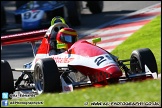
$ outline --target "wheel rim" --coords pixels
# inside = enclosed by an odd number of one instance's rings
[[[43,74],[39,66],[37,66],[35,70],[35,76],[34,74],[35,82],[35,87],[39,95],[40,94],[43,92],[44,83]]]
[[[142,73],[142,70],[139,62],[137,58],[133,57],[132,59],[133,59],[131,62],[131,66],[132,64],[131,68],[132,74]]]

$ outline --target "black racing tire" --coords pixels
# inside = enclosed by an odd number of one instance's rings
[[[60,76],[57,65],[53,59],[51,58],[45,58],[43,59],[42,59],[36,62],[38,63],[35,64],[34,71],[34,80],[36,91],[39,93],[37,94],[46,93],[57,93],[62,91],[61,80],[60,81]],[[40,79],[38,78],[41,73],[42,75],[42,82],[40,82]],[[43,83],[43,85],[39,85],[41,84],[39,83]]]
[[[6,60],[1,60],[1,95],[3,91],[4,92],[8,92],[8,94],[13,94],[14,90],[15,92],[14,85],[14,81],[13,74],[11,68],[9,64]]]
[[[5,32],[5,30],[2,30],[2,29],[6,24],[6,13],[3,5],[1,4],[1,32]]]
[[[134,50],[132,53],[130,58],[132,59],[130,62],[130,68],[133,73],[138,73],[145,72],[145,63],[149,69],[152,73],[156,72],[158,76],[158,70],[156,60],[154,55],[150,49],[148,48],[142,48],[140,49]]]
[[[81,9],[80,8],[82,7],[79,6],[79,2],[75,1],[67,1],[66,5],[65,3],[67,9],[68,19],[69,23],[73,26],[77,26],[81,25]]]
[[[87,6],[88,6],[91,13],[93,14],[97,14],[102,12],[103,10],[103,1],[87,1]]]

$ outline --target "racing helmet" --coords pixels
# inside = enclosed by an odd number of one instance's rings
[[[57,43],[65,43],[66,45],[67,50],[69,48],[78,40],[78,36],[76,31],[74,29],[70,28],[63,28],[60,30],[59,31],[56,37]]]

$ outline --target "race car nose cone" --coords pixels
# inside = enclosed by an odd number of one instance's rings
[[[112,65],[107,68],[106,69],[106,73],[107,71],[110,75],[110,77],[114,77],[113,78],[122,76],[122,72],[120,68],[119,67],[115,65]]]

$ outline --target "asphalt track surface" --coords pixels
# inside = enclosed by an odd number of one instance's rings
[[[84,9],[82,12],[82,25],[77,27],[72,27],[75,29],[76,29],[80,36],[88,31],[98,30],[99,29],[98,27],[104,24],[112,21],[116,19],[144,8],[161,2],[162,1],[104,1],[104,8],[103,13],[99,14],[94,14],[96,15],[91,14],[89,10],[88,9]],[[1,59],[3,59],[7,60],[10,64],[12,68],[22,68],[23,64],[30,62],[33,58],[33,54],[32,52],[31,45],[27,43],[22,43],[24,44],[20,44],[5,46],[3,46],[1,53]],[[2,1],[2,5],[3,3],[5,5],[5,9],[7,12],[7,22],[9,23],[13,23],[14,21],[12,13],[15,9],[14,5],[14,1]],[[14,78],[16,78],[21,74],[17,72],[13,72],[14,76]]]

